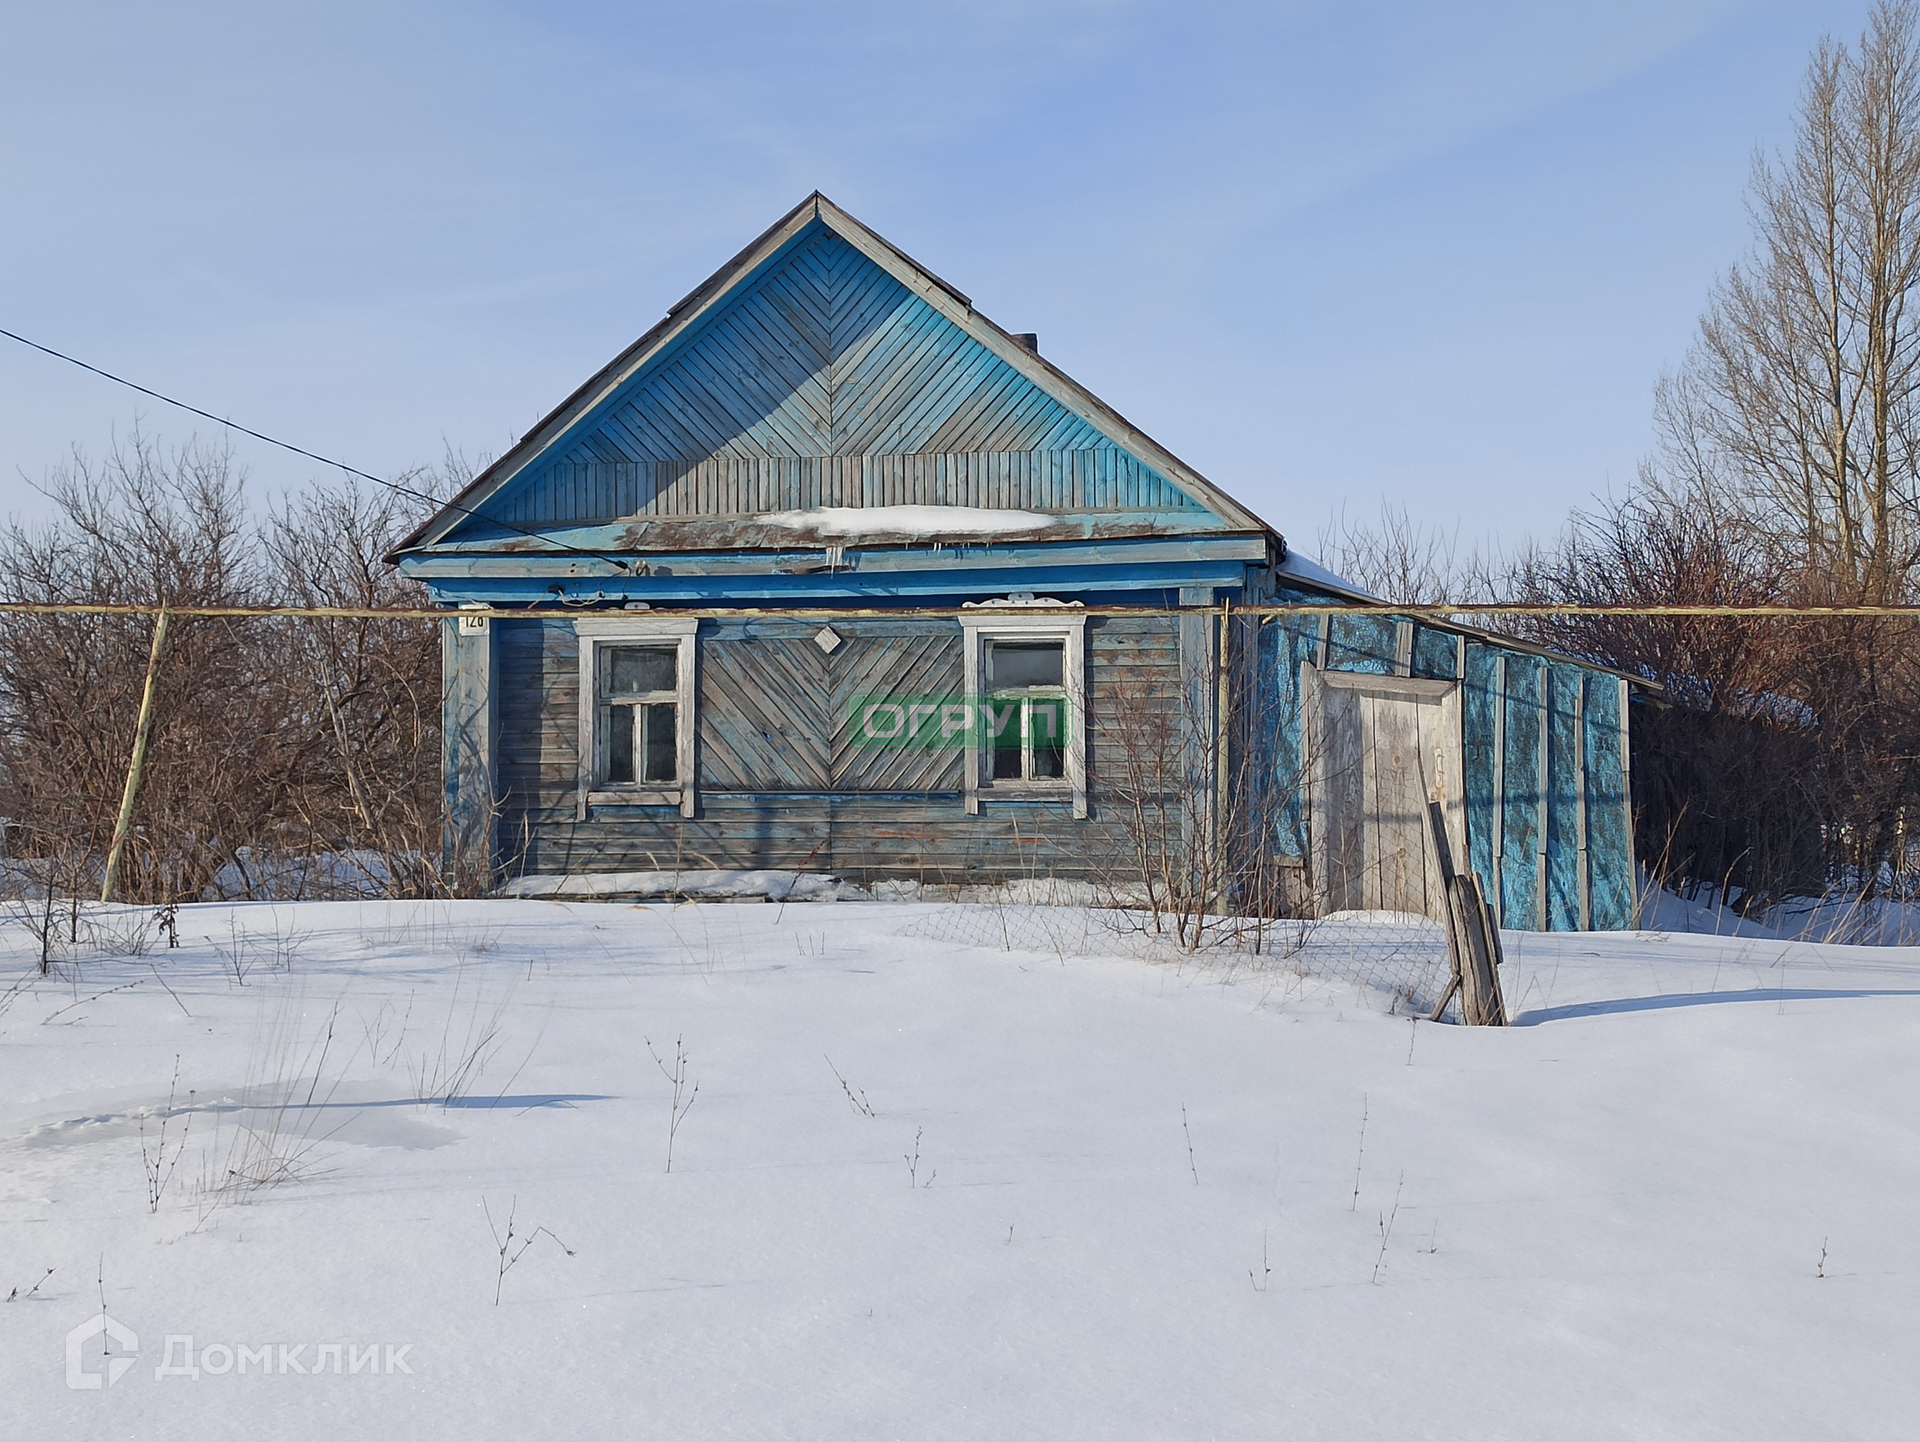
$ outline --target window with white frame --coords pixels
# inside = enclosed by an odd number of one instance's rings
[[[987,696],[983,697],[991,778],[995,781],[1064,781],[1068,716],[1065,687],[1065,639],[1003,640],[985,641]]]
[[[576,617],[575,626],[579,638],[580,732],[579,816],[584,820],[590,805],[674,805],[690,817],[694,803],[694,720],[696,619],[624,614]]]
[[[1084,694],[1084,614],[995,614],[989,602],[980,614],[963,616],[965,689],[982,711],[978,745],[969,748],[966,768],[967,810],[977,813],[981,800],[1068,800],[1076,817],[1087,816]]]

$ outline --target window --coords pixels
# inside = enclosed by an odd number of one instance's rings
[[[1063,780],[1065,776],[1066,734],[1068,719],[1064,685],[1065,641],[987,641],[988,695],[985,699],[991,774],[994,780]]]
[[[600,679],[598,703],[605,742],[600,759],[600,780],[613,784],[679,781],[676,738],[678,714],[677,647],[608,645],[598,648]]]
[[[622,614],[576,617],[580,651],[580,745],[578,813],[582,820],[593,805],[674,805],[691,817],[694,804],[693,702],[697,619]]]
[[[977,813],[982,801],[1071,801],[1074,817],[1086,817],[1084,684],[1084,615],[996,613],[995,603],[986,603],[977,614],[964,615],[966,691],[980,704],[984,717],[980,746],[969,750],[966,769],[967,811]]]

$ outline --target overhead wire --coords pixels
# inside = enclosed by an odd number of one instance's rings
[[[1469,616],[1666,617],[1741,617],[1787,619],[1920,616],[1920,607],[1896,605],[1814,606],[1728,605],[1643,605],[1635,606],[1477,602],[1412,604],[1406,603],[1256,603],[1238,609],[1267,616],[1332,614],[1442,618]],[[589,557],[631,571],[632,562],[597,550],[565,546],[548,535],[431,495],[269,435],[143,385],[1,326],[0,335],[132,390],[255,439],[427,504],[510,530],[553,548],[549,554]],[[424,617],[446,613],[383,608],[203,607],[68,605],[0,603],[0,613],[154,613],[164,609],[182,614],[231,615]],[[1192,610],[1213,612],[1217,607],[1137,607],[1087,607],[1087,614],[1168,614]],[[759,607],[693,607],[688,609],[715,616],[772,614]],[[781,614],[849,614],[849,608],[806,607],[785,609]],[[871,614],[962,614],[945,608],[907,608]]]
[[[495,516],[486,516],[455,501],[441,501],[431,495],[279,439],[143,385],[0,326],[0,335],[132,390],[265,443],[360,478],[436,508],[451,509],[462,515],[513,531],[552,547],[559,554],[591,557],[631,571],[632,562],[598,551],[567,547],[543,534]]]

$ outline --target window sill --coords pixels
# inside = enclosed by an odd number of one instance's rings
[[[977,814],[981,805],[987,803],[1069,803],[1077,820],[1087,817],[1086,794],[1065,780],[1048,782],[1003,782],[993,785],[982,785],[966,793],[966,809],[971,814]]]
[[[581,802],[579,819],[585,820],[590,807],[629,807],[644,806],[677,808],[684,817],[692,814],[693,789],[676,785],[671,787],[639,786],[586,791]]]

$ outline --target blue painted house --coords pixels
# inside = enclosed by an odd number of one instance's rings
[[[1423,802],[1441,796],[1456,855],[1477,870],[1508,927],[1626,927],[1634,908],[1624,677],[1519,642],[1453,626],[1352,610],[1367,599],[1288,551],[1282,535],[1043,358],[1035,337],[1002,331],[956,290],[817,193],[782,218],[585,384],[397,549],[392,559],[444,606],[449,846],[495,877],[767,868],[951,885],[1045,876],[1111,885],[1200,867],[1219,899],[1264,908],[1430,910],[1437,903]]]

